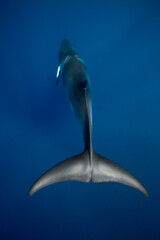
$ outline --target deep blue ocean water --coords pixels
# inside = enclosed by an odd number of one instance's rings
[[[0,190],[0,239],[33,240],[67,239],[86,240],[94,239],[103,240],[125,239],[137,240],[141,239],[150,240],[160,240],[160,73],[160,2],[152,0],[136,1],[101,0],[97,1],[21,1],[1,1],[0,6]],[[137,177],[146,187],[150,195],[148,199],[135,189],[116,183],[106,183],[96,184],[92,183],[68,182],[56,184],[42,189],[30,198],[28,194],[29,188],[40,175],[57,163],[71,156],[83,151],[83,140],[80,127],[71,109],[61,81],[58,87],[55,79],[58,63],[58,52],[60,44],[64,37],[68,38],[86,64],[90,77],[92,90],[93,108],[93,142],[95,150],[123,166]]]

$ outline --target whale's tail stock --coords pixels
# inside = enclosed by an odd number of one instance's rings
[[[90,182],[91,179],[94,183],[107,182],[118,182],[135,188],[140,191],[146,196],[148,197],[148,192],[139,180],[126,170],[119,165],[108,159],[98,154],[94,151],[93,149],[91,155],[87,150],[80,154],[63,161],[52,168],[42,175],[32,186],[29,192],[29,196],[31,196],[40,189],[52,184],[67,181],[71,181]]]

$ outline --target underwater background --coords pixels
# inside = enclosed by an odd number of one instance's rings
[[[109,239],[136,239],[155,240],[160,239],[160,1],[151,0],[121,1],[117,0],[77,1],[22,1],[1,1],[0,6],[0,190],[0,240],[14,239],[18,240],[65,239]],[[149,193],[149,199],[133,188],[116,183],[101,183],[101,184],[73,182],[60,183],[46,187],[29,198],[28,193],[31,186],[37,178],[54,165],[69,157],[82,152],[83,148],[83,140],[80,126],[71,109],[60,78],[58,88],[56,82],[56,73],[58,65],[58,53],[60,44],[64,37],[70,41],[86,64],[91,81],[93,110],[93,144],[96,151],[121,165],[137,177],[144,185]]]

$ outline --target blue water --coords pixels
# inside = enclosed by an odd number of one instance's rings
[[[60,1],[3,1],[0,5],[0,190],[0,239],[47,240],[74,239],[78,240],[103,239],[160,240],[160,73],[160,2],[152,0],[136,1],[103,0],[93,1]],[[86,63],[91,81],[93,104],[93,142],[95,150],[123,166],[135,175],[146,187],[151,197],[147,198],[135,189],[116,183],[89,184],[76,182],[68,182],[56,184],[43,189],[30,198],[28,194],[29,188],[40,175],[57,163],[73,155],[80,153],[83,149],[83,140],[81,130],[77,121],[72,112],[61,81],[57,88],[55,79],[58,63],[58,50],[61,42],[64,37],[68,38]]]

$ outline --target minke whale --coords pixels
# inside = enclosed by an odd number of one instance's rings
[[[71,104],[71,106],[81,126],[83,132],[84,144],[84,151],[77,155],[67,159],[60,163],[55,166],[42,175],[32,186],[29,192],[29,196],[31,196],[36,192],[41,189],[49,185],[60,182],[69,181],[78,181],[87,183],[91,181],[95,183],[106,182],[116,182],[124,184],[132,187],[139,190],[146,196],[148,196],[148,192],[139,180],[126,170],[118,164],[95,152],[92,143],[92,108],[91,91],[90,82],[86,67],[84,61],[80,58],[78,54],[67,39],[64,39],[61,44],[59,52],[59,64],[57,72],[57,85],[61,75],[61,77],[67,94]]]

